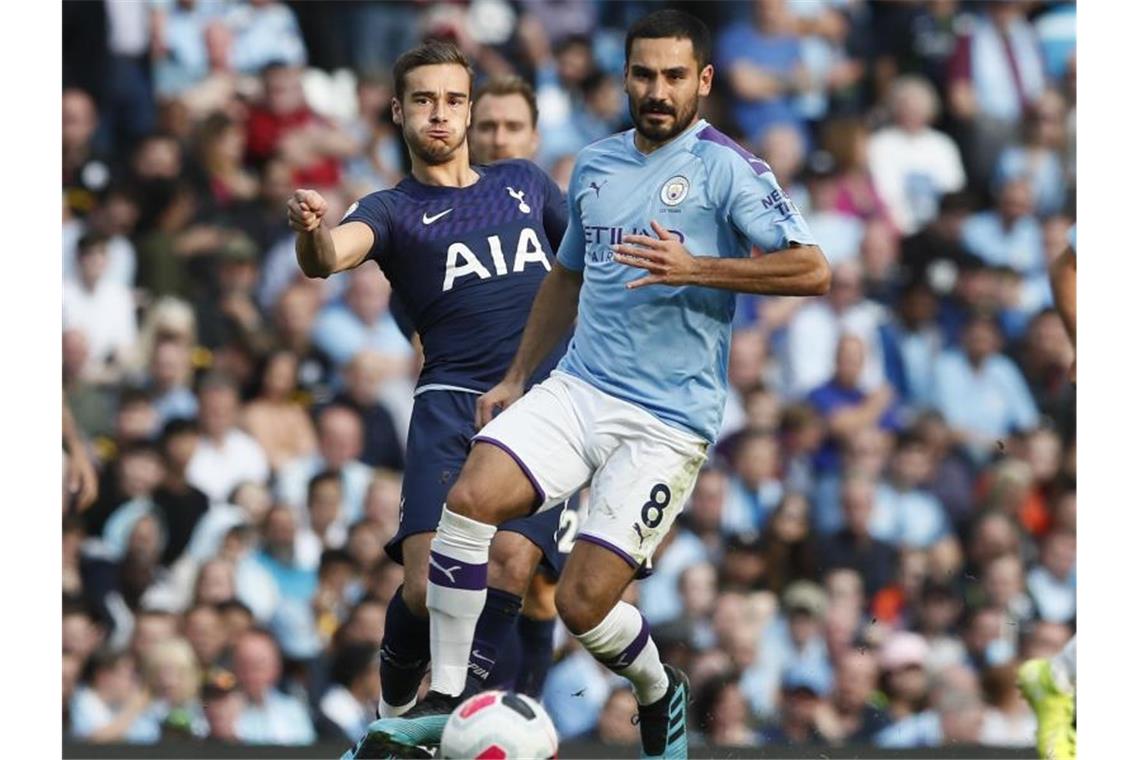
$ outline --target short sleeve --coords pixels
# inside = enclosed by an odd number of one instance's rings
[[[568,219],[568,212],[567,201],[560,189],[547,173],[540,168],[532,164],[533,170],[538,177],[543,189],[543,224],[545,233],[552,247],[557,251],[566,231]]]
[[[799,210],[786,192],[778,184],[772,172],[765,162],[755,157],[746,157],[728,148],[718,149],[710,157],[715,197],[719,197],[729,220],[736,230],[752,244],[766,252],[786,249],[794,243],[805,245],[817,245]]]
[[[568,219],[564,234],[558,247],[557,260],[564,267],[576,272],[583,271],[585,264],[584,250],[585,244],[585,239],[581,223],[581,217],[579,205],[577,199],[580,189],[581,175],[581,156],[575,164],[570,181],[566,200]]]
[[[372,247],[369,252],[367,258],[374,259],[379,263],[383,254],[388,248],[391,237],[391,215],[387,204],[383,200],[379,193],[373,193],[353,203],[339,222],[338,226],[352,222],[360,222],[365,224],[372,230],[374,238]]]

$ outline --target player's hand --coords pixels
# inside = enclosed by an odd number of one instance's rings
[[[315,191],[306,189],[297,189],[287,201],[288,220],[291,228],[298,232],[312,232],[318,228],[324,215],[327,211],[328,205],[321,195]]]
[[[94,503],[98,494],[98,478],[91,460],[84,451],[70,452],[67,461],[67,488],[69,497],[73,499],[78,511],[84,511]]]
[[[622,243],[613,247],[615,262],[646,270],[650,275],[628,283],[626,287],[632,289],[654,284],[679,285],[690,284],[697,269],[697,260],[680,241],[654,220],[650,223],[657,236],[629,235],[623,237]]]
[[[504,380],[484,394],[477,400],[476,428],[481,429],[493,419],[496,414],[520,399],[524,392],[523,384]]]

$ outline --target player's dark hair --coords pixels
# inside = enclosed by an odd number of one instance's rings
[[[466,55],[453,43],[439,40],[429,40],[423,44],[402,54],[395,62],[392,73],[396,98],[402,102],[405,94],[405,77],[408,72],[417,68],[430,65],[451,64],[459,65],[465,68],[469,76],[469,82],[473,85],[474,71]]]
[[[698,72],[711,62],[712,41],[709,29],[700,19],[688,13],[672,9],[665,9],[651,13],[633,24],[628,31],[625,42],[625,56],[628,64],[633,42],[637,39],[656,39],[673,38],[690,40],[698,65]]]
[[[538,112],[536,97],[533,87],[524,79],[515,75],[502,75],[493,77],[479,87],[475,92],[472,102],[472,111],[481,98],[488,95],[498,96],[519,95],[525,100],[529,109],[531,116],[532,127],[537,126]]]

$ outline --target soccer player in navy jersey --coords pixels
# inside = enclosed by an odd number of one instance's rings
[[[428,606],[429,549],[447,491],[456,479],[475,431],[476,400],[501,377],[516,349],[532,302],[566,226],[566,206],[560,191],[539,168],[527,161],[509,160],[486,166],[471,166],[466,136],[470,120],[472,71],[464,55],[452,45],[432,41],[401,56],[394,67],[393,121],[401,127],[412,158],[412,176],[390,190],[370,194],[351,206],[339,224],[330,227],[323,219],[327,204],[315,190],[297,190],[287,204],[290,224],[297,233],[296,249],[299,266],[309,277],[323,277],[375,260],[391,283],[424,347],[425,363],[419,379],[410,430],[399,529],[386,550],[405,566],[405,582],[389,605],[381,652],[382,716],[413,715],[417,690],[430,660]],[[486,565],[480,583],[493,587],[508,582],[489,598],[501,608],[497,622],[513,621],[539,559],[560,565],[558,545],[568,531],[557,511],[503,525],[504,540],[525,535],[529,570],[509,578],[493,578]],[[486,671],[498,653],[466,643],[463,659]],[[561,347],[532,379],[543,379],[566,346]],[[451,676],[465,679],[469,668],[465,666]],[[488,643],[502,633],[502,624],[487,637]],[[452,573],[451,567],[436,567],[431,573]]]

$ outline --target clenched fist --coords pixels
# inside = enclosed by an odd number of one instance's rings
[[[312,232],[318,228],[328,207],[327,203],[323,197],[314,190],[297,189],[287,201],[288,219],[290,227],[294,230],[300,232]]]

